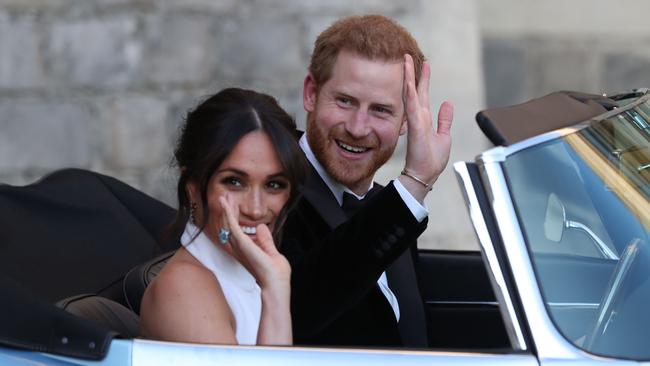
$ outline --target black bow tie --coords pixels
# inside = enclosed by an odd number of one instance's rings
[[[348,192],[343,192],[342,208],[348,218],[352,217],[363,205],[379,188],[375,186],[362,198],[364,199],[359,199],[354,195]]]

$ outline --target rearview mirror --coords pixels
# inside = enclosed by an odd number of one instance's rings
[[[562,202],[555,193],[551,193],[548,198],[544,222],[544,232],[546,239],[555,242],[559,242],[562,238],[566,220],[566,215],[565,208]]]

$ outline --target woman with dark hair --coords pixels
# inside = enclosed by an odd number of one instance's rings
[[[141,334],[148,338],[175,341],[224,344],[291,344],[290,287],[290,267],[288,262],[276,249],[285,215],[295,201],[306,174],[306,163],[294,137],[295,123],[272,97],[252,91],[230,88],[222,91],[204,101],[188,114],[174,155],[180,170],[178,186],[179,210],[171,229],[181,234],[182,245],[145,292],[141,307]]]

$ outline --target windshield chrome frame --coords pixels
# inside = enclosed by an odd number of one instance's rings
[[[476,158],[476,163],[492,209],[508,260],[509,269],[514,274],[513,278],[520,298],[511,300],[520,302],[540,361],[563,359],[604,359],[578,348],[561,334],[551,319],[541,293],[521,226],[514,207],[503,169],[502,163],[509,156],[523,150],[579,131],[589,126],[592,122],[603,120],[624,112],[650,100],[650,93],[629,104],[607,112],[573,126],[556,130],[530,138],[506,147],[500,146],[488,150]],[[503,296],[509,296],[509,291],[493,283],[495,291],[501,291]],[[519,320],[515,317],[509,320],[516,323]]]
[[[513,349],[524,351],[529,349],[523,334],[522,323],[518,316],[513,303],[513,295],[508,287],[497,256],[495,250],[494,244],[490,236],[485,219],[483,216],[480,204],[465,162],[457,162],[453,166],[465,200],[467,209],[475,231],[481,250],[481,254],[485,264],[491,282],[494,289],[499,308],[509,340]]]

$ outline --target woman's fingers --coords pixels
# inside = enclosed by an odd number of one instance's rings
[[[260,247],[253,242],[253,240],[244,233],[238,223],[237,207],[226,197],[221,196],[219,199],[226,217],[227,221],[228,230],[230,230],[230,242],[233,249],[244,256],[249,261],[259,261],[261,253]]]
[[[267,225],[261,224],[256,227],[256,233],[259,245],[260,248],[266,253],[272,255],[277,253],[277,249],[274,242],[272,235]]]
[[[238,209],[229,201],[228,197],[221,196],[219,199],[222,209],[222,217],[225,217],[224,227],[222,227],[230,232],[230,236],[229,241],[234,250],[241,251],[240,248],[244,239],[247,239],[239,226],[237,219],[238,215]]]

